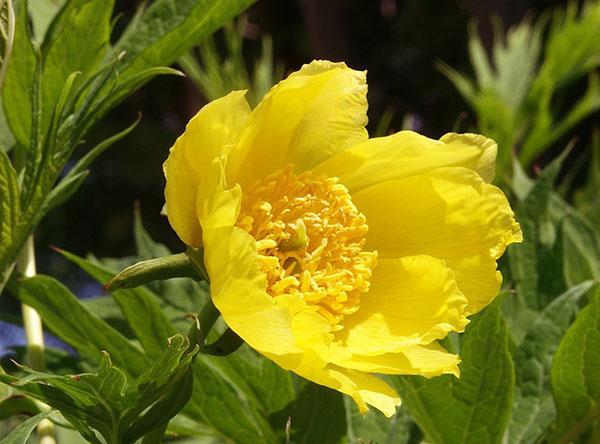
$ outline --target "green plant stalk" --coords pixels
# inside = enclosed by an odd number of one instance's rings
[[[42,371],[45,369],[44,349],[44,343],[42,323],[40,316],[33,308],[25,304],[22,304],[22,311],[23,323],[26,335],[27,342],[26,353],[26,360],[29,366],[35,370]],[[25,243],[16,263],[17,270],[26,278],[32,277],[36,275],[35,253],[34,248],[33,236],[30,236]],[[54,425],[50,420],[45,419],[39,423],[37,429],[40,444],[55,444],[54,431]],[[41,405],[42,408],[47,409],[47,406]]]
[[[554,444],[567,444],[575,442],[585,431],[589,429],[600,416],[600,405],[596,404],[593,408],[589,410],[587,414],[572,424],[568,430],[564,434],[554,441],[550,441]],[[590,440],[590,443],[597,441]],[[595,435],[598,432],[594,432]]]

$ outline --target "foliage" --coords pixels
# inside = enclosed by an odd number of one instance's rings
[[[14,11],[11,0],[2,0],[0,3],[0,33],[1,37],[0,44],[0,87],[2,86],[5,74],[12,51],[12,48],[14,36],[14,30],[15,22]]]
[[[70,376],[62,376],[39,372],[23,367],[28,376],[21,379],[3,375],[0,380],[7,384],[11,384],[20,391],[59,410],[63,415],[87,440],[93,443],[100,443],[95,431],[104,437],[107,443],[129,443],[162,427],[186,404],[189,399],[193,382],[190,366],[191,361],[198,350],[197,346],[190,350],[188,341],[184,336],[178,335],[169,339],[169,348],[155,360],[154,364],[141,374],[135,381],[128,383],[125,373],[112,365],[109,355],[105,352],[101,362],[99,372],[94,374],[87,373]]]
[[[490,307],[472,323],[463,338],[461,348],[462,361],[460,379],[446,375],[429,381],[422,377],[398,377],[397,382],[400,392],[411,414],[427,438],[433,442],[459,443],[464,442],[501,442],[502,434],[507,425],[513,400],[514,374],[513,364],[508,348],[508,332],[504,321],[501,317],[499,303]],[[491,349],[494,353],[486,353]]]
[[[569,349],[568,335],[562,339],[594,284],[593,275],[576,284],[554,288],[541,285],[549,279],[542,277],[536,287],[526,285],[536,272],[568,274],[568,256],[554,254],[542,265],[538,264],[539,255],[517,254],[513,248],[510,259],[532,275],[513,273],[516,294],[510,292],[474,320],[460,342],[453,341],[455,349],[460,347],[462,377],[458,380],[449,376],[429,380],[417,377],[389,377],[390,381],[404,397],[404,406],[391,421],[374,411],[362,418],[354,405],[335,392],[301,381],[245,347],[226,357],[199,354],[191,365],[195,380],[189,403],[169,423],[167,432],[219,441],[256,442],[275,442],[285,436],[287,419],[291,417],[290,442],[361,442],[377,437],[392,442],[408,442],[419,437],[419,428],[431,442],[480,441],[500,442],[504,434],[510,442],[535,442],[552,433],[557,414],[550,390],[551,359],[558,347]],[[207,297],[205,285],[183,278],[152,282],[146,286],[115,291],[112,295],[79,302],[62,286],[50,278],[39,276],[20,285],[19,298],[35,307],[41,314],[50,330],[78,350],[85,366],[97,366],[102,350],[107,350],[116,366],[133,378],[138,377],[148,365],[164,352],[165,338],[190,329],[184,313],[200,310]],[[559,199],[552,191],[552,181],[561,163],[555,163],[536,183],[522,177],[515,181],[522,199],[520,211],[526,215],[529,205],[542,215],[552,209],[554,214],[545,229],[559,230],[569,216],[567,205],[563,201],[563,210],[556,210],[553,200]],[[152,240],[136,215],[135,236],[139,256],[120,260],[87,260],[61,252],[100,282],[106,282],[112,274],[106,265],[120,268],[137,260],[169,254],[166,248]],[[554,250],[566,238],[556,236],[550,244],[542,228],[522,215],[523,227],[533,233],[521,247],[530,249],[529,242]],[[207,342],[214,341],[224,327],[218,323]],[[43,283],[52,287],[44,291],[29,290]],[[570,236],[576,238],[583,233],[576,228]],[[539,250],[542,256],[547,256],[546,250]],[[549,268],[548,260],[556,262]]]
[[[7,444],[21,444],[26,442],[33,431],[37,425],[51,414],[55,412],[49,411],[40,413],[28,419],[15,428],[9,435],[2,440],[2,443]]]
[[[261,40],[261,55],[254,63],[254,67],[251,76],[246,67],[243,50],[243,40],[244,30],[248,25],[244,19],[240,19],[237,24],[230,23],[223,28],[223,35],[225,43],[226,55],[224,59],[220,57],[215,36],[210,36],[196,49],[192,49],[177,61],[183,70],[194,82],[205,98],[211,101],[225,95],[233,90],[248,90],[247,99],[251,106],[255,106],[269,89],[283,77],[283,69],[281,65],[273,63],[273,55],[272,40],[270,36],[263,36]]]
[[[600,346],[600,294],[596,294],[588,306],[580,314],[561,342],[554,359],[551,372],[551,382],[558,415],[557,423],[554,432],[554,438],[559,442],[571,442],[588,429],[600,416],[600,384],[598,377],[597,369]]]
[[[495,139],[499,146],[497,170],[506,176],[510,167],[511,151],[516,150],[522,163],[528,166],[546,149],[570,132],[577,123],[600,108],[600,83],[595,70],[600,63],[600,31],[598,25],[600,21],[600,2],[594,1],[584,4],[579,11],[576,2],[571,2],[564,11],[556,11],[551,20],[542,15],[534,24],[524,21],[508,31],[505,40],[499,24],[495,22],[495,38],[490,60],[473,24],[470,31],[469,52],[476,79],[471,79],[443,63],[437,64],[440,71],[447,76],[475,112],[479,131]],[[587,91],[571,106],[560,108],[556,105],[567,87],[582,76],[588,75],[589,79]]]
[[[175,70],[161,66],[169,65],[180,55],[248,5],[251,0],[230,0],[224,3],[210,0],[175,1],[170,0],[156,1],[146,9],[142,6],[114,45],[110,44],[113,1],[67,1],[51,20],[40,44],[33,42],[30,32],[27,0],[17,2],[13,54],[7,67],[2,97],[7,124],[0,132],[13,134],[14,146],[3,146],[1,157],[2,242],[0,249],[0,281],[3,285],[22,246],[45,214],[68,198],[81,185],[87,174],[86,168],[93,159],[117,140],[130,133],[132,126],[101,143],[76,164],[72,172],[60,178],[64,165],[87,133],[105,114],[147,81],[158,74],[179,74]],[[12,164],[4,152],[11,148],[13,156]]]
[[[16,276],[7,283],[10,293],[39,312],[47,328],[77,353],[77,360],[58,349],[48,348],[46,372],[8,364],[0,377],[0,420],[14,429],[1,442],[25,443],[40,420],[49,418],[57,424],[59,437],[73,428],[88,442],[157,442],[190,438],[191,442],[396,443],[432,442],[549,443],[596,442],[600,433],[600,353],[600,235],[598,229],[599,136],[595,138],[588,182],[574,195],[575,208],[556,189],[566,153],[554,160],[534,180],[528,177],[517,158],[509,169],[512,148],[520,147],[519,159],[526,166],[600,105],[597,79],[599,3],[594,1],[579,10],[573,5],[553,16],[512,28],[503,42],[498,31],[490,62],[479,37],[471,31],[470,52],[476,77],[473,81],[445,65],[439,65],[476,112],[480,131],[498,139],[500,146],[499,170],[513,194],[525,241],[510,248],[502,267],[505,285],[496,302],[474,318],[464,334],[449,337],[444,345],[461,356],[461,378],[390,376],[386,380],[402,394],[403,405],[390,420],[374,410],[362,416],[352,401],[337,392],[307,382],[282,369],[244,345],[226,356],[218,356],[215,345],[228,331],[210,303],[209,282],[184,278],[156,281],[82,300],[56,279],[42,275],[23,280]],[[48,211],[64,202],[81,185],[93,160],[109,146],[132,131],[135,123],[94,147],[66,172],[64,166],[75,148],[106,113],[154,75],[177,72],[166,67],[177,60],[208,99],[223,95],[230,89],[252,88],[254,104],[278,77],[268,37],[263,40],[263,53],[250,76],[243,58],[241,32],[230,24],[224,31],[226,58],[219,56],[218,41],[208,36],[251,2],[244,0],[155,1],[147,8],[141,8],[114,45],[110,43],[112,2],[86,1],[47,2],[16,2],[16,22],[12,55],[7,66],[10,21],[2,21],[5,84],[1,94],[6,120],[0,119],[0,141],[13,141],[0,149],[0,270],[6,278],[22,244]],[[118,270],[137,262],[171,254],[168,248],[152,239],[136,211],[133,235],[137,253],[130,258],[84,258],[56,249],[100,285],[107,283]],[[556,113],[556,102],[575,80],[589,74],[589,90],[568,109]],[[33,399],[43,401],[55,410],[42,410]]]

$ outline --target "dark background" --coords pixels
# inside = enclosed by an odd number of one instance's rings
[[[493,14],[501,18],[505,29],[525,18],[533,19],[547,9],[566,4],[558,1],[539,1],[341,0],[259,0],[245,13],[257,32],[254,39],[245,39],[245,54],[251,61],[257,54],[261,44],[256,36],[269,33],[273,38],[275,60],[284,64],[286,72],[294,71],[304,63],[320,58],[347,62],[353,69],[368,69],[369,131],[373,130],[383,113],[390,109],[395,112],[390,129],[400,129],[405,113],[415,114],[420,133],[436,138],[453,129],[455,122],[460,122],[460,130],[466,131],[475,123],[466,105],[448,80],[434,68],[434,61],[441,60],[462,71],[471,73],[467,51],[467,28],[470,20],[476,20],[485,44],[489,47],[492,39],[489,19]],[[185,248],[171,229],[166,219],[159,214],[163,203],[164,182],[162,165],[174,140],[183,132],[186,123],[206,101],[189,80],[176,77],[160,77],[149,83],[103,120],[75,155],[80,157],[93,145],[129,125],[141,110],[143,117],[135,131],[113,146],[92,165],[91,174],[77,194],[68,202],[48,215],[35,233],[39,271],[56,276],[81,294],[89,286],[81,273],[47,247],[52,244],[81,255],[121,257],[133,253],[132,223],[134,203],[138,201],[146,228],[154,238],[166,244],[175,252]],[[126,23],[135,10],[137,1],[118,1],[116,11],[124,13],[120,23]],[[586,122],[588,133],[592,122]]]

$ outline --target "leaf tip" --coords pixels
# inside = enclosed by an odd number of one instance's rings
[[[49,248],[53,251],[57,253],[62,255],[64,252],[65,251],[61,248],[55,245],[51,244],[49,244]]]

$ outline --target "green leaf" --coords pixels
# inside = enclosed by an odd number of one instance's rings
[[[178,278],[164,281],[151,282],[148,286],[169,308],[170,314],[172,312],[171,321],[179,325],[182,323],[175,318],[179,317],[176,312],[182,313],[187,312],[199,312],[209,298],[207,284],[206,282],[200,282],[190,279],[176,279]],[[143,225],[139,208],[136,207],[134,213],[134,236],[138,256],[142,260],[169,255],[171,253],[167,247],[153,240]]]
[[[36,63],[36,57],[29,33],[27,6],[28,1],[22,0],[16,4],[16,22],[12,56],[6,73],[2,90],[5,113],[12,132],[19,144],[23,147],[29,146],[32,121],[32,115],[31,100],[33,92],[33,82]]]
[[[254,2],[252,0],[157,0],[132,23],[115,46],[113,53],[118,54],[125,50],[126,55],[123,62],[121,74],[121,82],[151,67],[170,65],[189,49],[198,44],[201,39],[213,32]]]
[[[16,394],[0,400],[0,421],[15,415],[34,415],[40,412],[39,408],[31,398],[18,394]]]
[[[137,204],[134,209],[134,227],[133,231],[137,253],[137,254],[142,260],[146,260],[169,255],[172,253],[170,251],[165,245],[155,242],[145,228],[143,223],[139,206]]]
[[[4,255],[12,243],[19,220],[20,211],[19,202],[19,188],[16,173],[7,155],[4,151],[0,150],[0,258]],[[8,264],[0,264],[0,278],[5,269]],[[0,282],[5,281],[1,278]]]
[[[215,366],[225,379],[238,388],[235,389],[245,392],[248,399],[257,409],[267,416],[282,409],[296,397],[295,384],[296,377],[291,373],[281,368],[270,360],[260,355],[247,346],[243,346],[233,354],[226,357],[199,356],[200,359],[206,359],[206,363],[210,366]]]
[[[8,152],[15,146],[16,140],[9,126],[2,101],[2,97],[0,93],[0,150],[3,151]],[[1,91],[1,84],[0,89]]]
[[[526,137],[521,148],[519,156],[524,164],[529,164],[542,152],[566,134],[572,129],[582,120],[596,111],[600,108],[600,79],[598,75],[592,72],[589,77],[588,87],[584,95],[559,119],[554,119],[551,107],[551,101],[547,99],[540,101],[533,125]],[[550,91],[547,96],[550,97]]]
[[[115,362],[129,375],[136,376],[142,373],[148,366],[151,360],[123,336],[104,321],[89,312],[85,308],[69,290],[53,278],[47,276],[39,275],[33,278],[21,281],[18,287],[17,295],[20,300],[36,309],[42,318],[46,326],[54,333],[72,346],[81,354],[97,360],[102,349],[107,351]]]
[[[36,43],[42,43],[44,39],[47,30],[55,16],[57,15],[66,0],[36,0],[29,3],[29,11],[33,27],[34,39]]]
[[[553,206],[558,209],[563,209],[565,216],[562,225],[562,234],[564,257],[564,273],[566,281],[568,285],[574,285],[588,279],[594,279],[600,282],[600,234],[597,228],[589,220],[567,204],[564,200],[555,195],[553,201]]]
[[[42,48],[44,66],[43,71],[42,110],[45,120],[44,129],[49,123],[49,118],[65,83],[68,77],[75,72],[82,72],[76,82],[80,84],[93,73],[103,59],[109,45],[109,39],[111,28],[110,22],[114,0],[69,0],[55,17],[47,31]]]
[[[154,364],[135,381],[129,385],[124,372],[113,366],[109,356],[105,353],[98,373],[94,374],[86,373],[73,376],[61,376],[38,372],[24,368],[28,375],[21,379],[8,376],[0,377],[1,381],[7,383],[57,409],[88,439],[93,435],[88,427],[95,429],[110,443],[115,442],[132,443],[145,434],[165,424],[182,408],[189,398],[192,388],[190,365],[193,357],[198,351],[197,347],[190,349],[188,340],[184,336],[178,335],[170,339],[168,349],[156,360]]]
[[[543,172],[517,209],[517,219],[520,223],[524,239],[523,243],[511,246],[509,252],[511,276],[515,283],[518,297],[526,307],[538,311],[542,310],[548,303],[566,290],[563,274],[563,266],[562,243],[557,232],[556,224],[550,212],[552,200],[552,190],[553,184],[559,172],[563,161],[568,152],[565,150],[562,155],[553,161]]]
[[[600,83],[594,70],[600,63],[598,55],[600,51],[600,33],[597,24],[600,19],[600,7],[597,2],[584,3],[580,9],[574,1],[567,5],[564,11],[557,11],[549,30],[543,62],[533,83],[528,96],[529,109],[527,111],[532,122],[530,130],[523,141],[520,154],[521,160],[528,166],[541,152],[574,127],[577,123],[600,107]],[[553,106],[557,101],[555,95],[562,88],[586,73],[591,73],[588,90],[566,113],[558,118],[554,117],[555,113]]]
[[[111,146],[129,134],[137,125],[141,119],[141,114],[139,114],[136,120],[128,127],[103,141],[88,151],[76,164],[68,173],[66,177],[60,183],[71,180],[76,176],[82,175],[94,160]]]
[[[168,395],[163,398],[154,405],[139,419],[132,423],[125,437],[126,442],[133,442],[145,435],[158,431],[163,435],[168,423],[165,418],[171,419],[177,415],[184,407],[190,399],[193,389],[194,378],[191,372],[187,371],[182,377],[176,389],[170,391]]]
[[[539,315],[538,311],[528,306],[521,294],[513,291],[506,291],[505,293],[507,296],[502,299],[502,311],[509,327],[509,335],[511,346],[516,346],[522,342],[526,334],[532,323]]]
[[[532,323],[524,339],[517,349],[514,355],[516,374],[516,383],[515,398],[512,418],[507,430],[507,442],[514,443],[536,443],[555,417],[555,409],[549,390],[550,369],[553,355],[562,337],[570,325],[578,310],[579,300],[596,284],[592,281],[587,281],[581,284],[571,288],[548,305]]]
[[[83,171],[64,179],[50,191],[46,197],[46,200],[42,210],[45,213],[63,204],[76,192],[83,183],[89,174],[89,171]]]
[[[394,416],[390,418],[386,418],[382,413],[374,409],[369,410],[366,414],[361,414],[358,409],[354,401],[348,397],[344,397],[344,403],[346,410],[347,434],[347,442],[353,444],[373,443],[398,444],[409,444],[411,437],[411,429],[416,427],[410,418],[408,413],[404,407],[399,408]]]
[[[508,348],[508,334],[506,326],[499,309],[499,304],[495,303],[477,316],[465,332],[461,349],[461,378],[445,375],[428,380],[417,376],[394,377],[395,385],[411,415],[429,440],[436,443],[500,443],[509,418],[513,399],[514,377],[513,363]]]
[[[595,420],[600,419],[600,374],[598,370],[600,366],[600,292],[597,291],[588,306],[581,311],[576,320],[564,336],[555,354],[551,371],[551,385],[558,416],[551,442],[562,443],[568,443],[573,442],[591,426]]]
[[[2,87],[6,71],[11,57],[15,30],[15,15],[12,0],[2,0],[0,3],[0,78],[0,90]]]
[[[91,442],[98,444],[100,442],[95,438],[94,434],[87,423],[78,417],[79,407],[73,398],[63,391],[51,385],[47,384],[43,385],[38,383],[32,382],[20,384],[19,378],[7,375],[0,375],[0,382],[14,386],[18,386],[19,391],[26,394],[31,397],[42,401],[50,405],[50,403],[59,409],[65,418],[85,437]],[[48,376],[53,377],[55,381],[59,378],[69,378],[53,375]],[[86,392],[82,392],[80,396],[86,396]]]
[[[220,435],[231,438],[235,442],[279,442],[266,418],[270,412],[261,408],[261,402],[272,403],[268,397],[277,397],[281,392],[282,388],[277,386],[277,382],[283,381],[288,382],[284,378],[258,380],[259,375],[251,374],[256,371],[255,364],[251,361],[247,364],[242,362],[238,357],[239,370],[229,364],[234,359],[235,354],[227,357],[214,357],[200,354],[193,365],[194,379],[201,382],[195,385],[191,400],[181,413],[202,425],[207,425]],[[248,378],[260,383],[262,387],[261,391],[254,391],[255,386],[249,386]],[[285,422],[277,425],[284,428]],[[265,367],[274,366],[271,362]],[[267,398],[261,400],[261,395]]]
[[[226,357],[200,355],[194,360],[193,368],[195,383],[192,398],[181,414],[176,417],[169,429],[182,434],[191,434],[195,436],[218,436],[238,442],[277,442],[276,434],[265,418],[289,404],[295,397],[291,374],[244,346],[233,354]],[[163,317],[168,313],[170,319],[181,319],[182,328],[189,329],[190,321],[184,317],[188,309],[185,299],[202,305],[207,290],[190,279],[174,279],[151,286],[119,291],[112,294],[117,298],[125,316],[146,351],[151,351],[153,346],[160,347],[160,332],[169,324]],[[145,253],[145,258],[170,253],[167,248],[154,242],[143,227],[140,218],[136,216],[136,238],[140,251]],[[100,282],[105,282],[113,275],[108,268],[65,252],[60,252]],[[178,305],[170,304],[171,298],[182,298]],[[157,301],[168,302],[163,311]],[[276,427],[283,428],[286,420],[277,423]],[[159,293],[149,291],[150,287]]]
[[[445,63],[440,61],[437,61],[434,66],[451,82],[466,102],[472,105],[476,102],[476,87],[473,81],[465,75],[456,70]]]
[[[282,66],[273,63],[272,40],[270,36],[263,36],[260,57],[254,58],[251,64],[254,68],[251,72],[247,67],[247,59],[244,48],[246,20],[242,19],[236,23],[231,22],[224,25],[221,35],[212,35],[203,40],[197,49],[193,49],[180,57],[177,62],[195,84],[205,98],[209,100],[214,100],[227,94],[231,91],[244,89],[248,90],[246,98],[253,109],[273,85],[282,79],[283,71]],[[222,48],[220,36],[224,38],[225,48]]]
[[[283,429],[289,418],[290,424],[290,435],[292,443],[333,443],[340,442],[346,433],[346,418],[343,395],[339,392],[298,378],[298,394],[295,400],[291,404],[271,418],[271,423],[278,423],[278,428]]]
[[[209,298],[208,291],[206,283],[184,278],[175,278],[164,281],[149,282],[146,288],[154,293],[159,300],[161,307],[175,327],[181,332],[187,331],[190,321],[187,317],[188,312],[199,312]],[[66,257],[84,269],[87,263],[93,267],[86,271],[94,276],[100,283],[104,284],[115,274],[120,270],[138,261],[172,254],[165,246],[154,241],[144,228],[137,208],[134,215],[134,234],[139,256],[125,260],[115,259],[104,259],[100,261],[87,261],[65,252],[61,252]],[[106,272],[110,272],[110,275],[106,274],[102,276],[91,273],[94,266],[100,266]]]
[[[28,419],[15,428],[9,435],[0,441],[1,444],[22,444],[27,442],[30,435],[40,422],[49,416],[55,411],[48,411],[40,413],[35,416]]]
[[[118,304],[127,322],[148,355],[153,358],[162,353],[165,345],[165,340],[174,335],[176,331],[169,321],[154,295],[144,287],[125,289],[112,292],[112,296]],[[113,277],[113,273],[107,269],[70,253],[64,251],[60,251],[65,257],[80,267],[93,278],[101,283],[105,283]]]
[[[600,30],[598,26],[600,19],[600,4],[593,2],[585,3],[580,9],[577,4],[572,2],[564,10],[555,14],[546,45],[544,61],[540,69],[539,77],[536,81],[543,84],[556,84],[558,88],[568,83],[585,73],[590,71],[600,64],[598,56],[600,52]],[[536,84],[533,89],[532,94],[536,94]]]
[[[592,131],[591,146],[590,145],[591,157],[589,158],[582,156],[587,167],[587,180],[580,188],[575,191],[574,198],[576,208],[596,226],[600,225],[600,194],[596,192],[600,187],[600,128],[596,126]]]
[[[136,90],[149,80],[158,75],[176,75],[183,76],[183,73],[174,69],[166,67],[153,67],[142,71],[124,80],[119,77],[120,82],[115,85],[112,85],[104,95],[99,92],[90,93],[88,96],[93,107],[89,113],[80,111],[79,113],[83,116],[78,125],[77,131],[81,134],[85,134],[90,129],[113,108],[134,91]]]
[[[81,299],[80,301],[87,311],[97,316],[102,319],[126,337],[131,339],[135,336],[125,319],[115,299],[109,294],[100,294],[91,298]]]
[[[526,96],[534,77],[541,49],[541,40],[543,28],[545,24],[541,19],[537,24],[532,26],[527,20],[508,30],[505,38],[503,31],[496,25],[494,31],[494,39],[491,64],[486,50],[477,32],[477,28],[474,23],[470,25],[469,40],[469,54],[477,79],[478,86],[481,92],[496,95],[515,113],[519,110]]]
[[[534,25],[525,20],[505,33],[498,21],[491,20],[494,27],[494,40],[490,55],[479,37],[475,23],[471,23],[469,29],[469,55],[476,79],[471,79],[443,63],[438,63],[437,67],[453,84],[477,115],[479,131],[496,140],[498,144],[497,172],[504,174],[510,170],[510,155],[525,126],[526,122],[522,115],[526,97],[535,75],[541,50],[542,34],[546,21],[541,19]]]
[[[247,351],[242,357],[237,354],[225,358],[201,355],[196,358],[193,367],[194,377],[199,383],[195,384],[191,400],[183,412],[188,418],[193,420],[196,428],[206,431],[206,426],[216,429],[216,433],[242,441],[260,441],[275,442],[275,435],[265,418],[266,414],[284,407],[292,398],[292,393],[290,376],[270,361],[257,357],[254,352]],[[113,293],[127,321],[147,353],[154,356],[164,348],[164,337],[174,330],[157,301],[158,297],[143,286],[132,289],[120,290]],[[85,271],[100,282],[104,282],[113,275],[107,269],[66,252],[61,252],[67,258],[77,264]],[[186,320],[188,328],[190,321]]]
[[[161,444],[163,441],[163,437],[165,434],[167,427],[167,423],[161,427],[156,429],[151,432],[145,435],[140,444]]]
[[[169,419],[179,412],[190,398],[193,382],[190,369],[192,359],[198,351],[198,347],[191,348],[188,339],[181,335],[176,335],[169,340],[169,348],[157,359],[155,364],[135,382],[135,384],[126,391],[124,396],[125,400],[136,400],[136,404],[129,402],[132,406],[124,411],[123,420],[128,421],[144,412],[141,418],[134,421],[127,435],[133,441],[149,431],[163,424],[165,418]],[[156,401],[160,401],[152,409],[146,411],[147,407]]]

